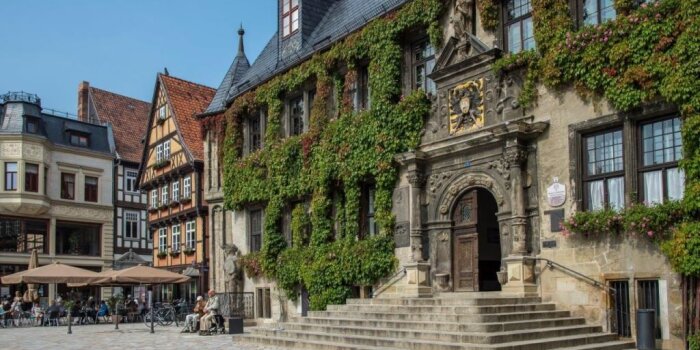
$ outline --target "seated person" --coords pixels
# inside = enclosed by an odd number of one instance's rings
[[[93,320],[93,322],[97,323],[96,312],[97,314],[97,307],[93,297],[89,297],[89,298],[84,309],[85,313],[84,317],[89,318]]]
[[[46,309],[45,314],[45,322],[48,323],[52,320],[58,320],[59,317],[61,317],[61,311],[62,313],[61,307],[58,306],[54,301],[50,301],[49,307]]]
[[[99,308],[96,315],[98,317],[105,317],[110,315],[109,313],[109,309],[105,301],[106,300],[101,300],[100,303]]]
[[[205,335],[209,334],[210,329],[216,315],[218,315],[219,309],[219,301],[215,291],[212,289],[208,291],[209,298],[204,309],[205,315],[201,317],[200,326],[200,335]]]
[[[35,302],[33,308],[31,309],[31,313],[32,315],[36,321],[36,323],[40,325],[43,324],[44,314],[44,312],[38,302]]]
[[[200,317],[203,316],[204,312],[205,303],[201,295],[196,298],[196,303],[192,314],[188,314],[186,317],[184,330],[181,332],[185,333],[194,332],[196,331],[196,324]]]

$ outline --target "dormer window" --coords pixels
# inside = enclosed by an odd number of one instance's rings
[[[81,147],[88,147],[89,139],[88,135],[80,133],[75,132],[71,132],[69,135],[70,143],[71,145]]]
[[[39,122],[36,118],[25,117],[25,131],[30,134],[38,134],[39,132]]]
[[[282,0],[282,18],[283,38],[285,38],[296,32],[299,28],[299,0]]]

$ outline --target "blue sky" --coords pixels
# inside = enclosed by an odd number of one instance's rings
[[[78,83],[84,80],[89,81],[92,86],[151,102],[156,73],[167,67],[171,75],[217,88],[237,51],[237,29],[242,22],[246,31],[245,38],[246,55],[252,63],[276,29],[276,0],[16,0],[2,2],[0,21],[2,40],[0,47],[0,93],[22,90],[38,94],[42,99],[42,106],[76,114]]]

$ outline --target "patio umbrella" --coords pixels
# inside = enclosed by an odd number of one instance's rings
[[[190,277],[180,274],[161,269],[141,265],[119,270],[110,270],[97,274],[104,277],[96,283],[100,284],[109,285],[126,285],[131,284],[135,285],[142,284],[158,284],[181,283],[189,281]]]
[[[38,297],[37,288],[36,290],[36,285],[32,283],[27,285],[27,289],[23,297],[25,303],[31,302],[35,301]],[[39,266],[38,261],[38,253],[36,249],[33,249],[31,253],[29,261],[27,270],[31,270],[36,268]]]
[[[73,266],[62,264],[59,262],[55,262],[47,265],[5,276],[1,278],[2,284],[22,284],[20,283],[52,284],[85,283],[90,284],[98,282],[105,278],[95,272]]]

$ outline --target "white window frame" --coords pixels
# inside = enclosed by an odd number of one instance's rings
[[[138,191],[136,187],[136,181],[138,176],[138,172],[134,170],[125,170],[125,191],[133,193],[137,193]]]
[[[167,251],[167,228],[163,227],[162,227],[160,228],[159,229],[159,243],[158,247],[159,253],[166,253]]]
[[[175,180],[172,184],[172,192],[171,197],[173,202],[175,202],[179,201],[179,194],[180,182],[179,180]]]
[[[166,119],[166,105],[162,105],[162,106],[158,108],[158,118],[162,120]]]
[[[183,191],[182,198],[188,198],[188,199],[192,197],[191,194],[191,176],[188,176],[183,178]]]
[[[140,213],[137,211],[124,211],[124,239],[131,239],[138,240],[140,235]],[[129,235],[129,227],[132,226],[132,231]],[[134,223],[136,227],[133,227]]]
[[[166,184],[166,185],[161,188],[161,205],[167,205],[169,202],[169,195],[168,191],[169,185]]]
[[[170,159],[171,152],[170,144],[170,140],[167,140],[163,142],[163,159],[166,160]]]
[[[160,144],[156,145],[156,161],[159,162],[163,160],[163,144]]]
[[[176,224],[171,227],[172,236],[172,245],[171,249],[173,252],[177,252],[181,250],[180,243],[180,239],[181,233],[180,235],[181,229],[180,224]]]
[[[196,220],[186,221],[185,235],[186,237],[185,246],[193,250],[196,250]]]
[[[155,189],[151,190],[151,208],[157,208],[158,206],[158,189]]]

